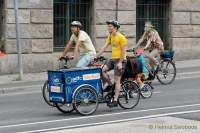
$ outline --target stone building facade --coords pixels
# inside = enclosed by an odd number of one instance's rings
[[[23,64],[24,72],[38,72],[45,71],[48,69],[55,69],[58,56],[61,55],[61,51],[54,51],[55,35],[54,29],[55,25],[54,20],[54,5],[56,0],[19,0],[19,17],[21,36],[21,41],[23,56]],[[200,58],[200,0],[165,0],[169,6],[167,10],[168,18],[166,19],[168,23],[166,25],[169,32],[168,37],[168,43],[166,43],[166,47],[176,51],[176,59],[180,60]],[[106,36],[108,35],[105,21],[112,19],[118,20],[122,24],[120,31],[126,35],[128,39],[128,48],[132,48],[135,44],[139,34],[137,29],[139,24],[138,10],[139,10],[138,6],[143,5],[138,2],[140,0],[90,0],[90,12],[91,16],[90,23],[90,34],[97,50],[104,45]],[[4,8],[0,12],[4,14],[2,22],[0,27],[2,35],[5,39],[5,44],[4,49],[7,54],[3,57],[0,57],[0,73],[13,73],[17,72],[17,52],[16,45],[15,24],[14,7],[13,0],[4,0],[2,4]],[[74,0],[65,0],[69,2]],[[143,0],[141,1],[145,2],[148,0]],[[151,2],[147,7],[151,6]],[[160,8],[162,8],[162,4],[160,4]],[[81,0],[86,2],[87,0]],[[156,0],[149,0],[154,1]]]
[[[172,0],[171,8],[172,8],[171,26],[171,30],[172,44],[174,50],[176,51],[177,55],[176,55],[178,59],[189,59],[194,58],[192,59],[198,58],[199,60],[200,56],[200,7],[200,0]]]
[[[53,59],[52,55],[53,51],[53,0],[19,0],[19,16],[21,44],[23,56],[23,66],[24,72],[37,72],[44,71],[47,69],[53,69]],[[17,72],[17,55],[16,40],[15,23],[14,4],[14,0],[4,0],[5,23],[4,24],[5,28],[4,32],[5,44],[5,49],[6,55],[0,59],[0,73],[13,73]]]

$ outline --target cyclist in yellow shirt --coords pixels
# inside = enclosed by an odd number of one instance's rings
[[[100,56],[110,45],[112,48],[112,59],[110,59],[103,69],[103,77],[105,81],[105,83],[108,83],[108,85],[106,89],[107,90],[112,87],[112,83],[109,78],[106,72],[111,70],[114,69],[114,73],[115,91],[115,95],[113,99],[110,103],[109,106],[111,107],[115,107],[119,104],[118,103],[117,101],[120,93],[121,83],[120,84],[121,77],[123,73],[124,63],[126,59],[126,50],[127,40],[125,36],[121,34],[118,30],[120,28],[120,24],[118,21],[112,20],[106,22],[108,26],[108,32],[110,33],[107,38],[106,43],[97,55],[97,57]]]

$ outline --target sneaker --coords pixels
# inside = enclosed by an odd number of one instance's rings
[[[107,105],[111,108],[114,107],[118,107],[118,102],[113,100],[114,101],[112,101]]]

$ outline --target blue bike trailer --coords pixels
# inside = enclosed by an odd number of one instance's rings
[[[64,86],[65,88],[65,92],[66,100],[65,98],[66,103],[72,103],[73,97],[74,92],[80,87],[84,85],[88,85],[94,88],[95,88],[96,91],[99,97],[102,96],[103,91],[102,90],[101,72],[102,70],[101,68],[91,67],[87,67],[83,68],[75,68],[71,69],[63,70],[65,82]]]
[[[103,92],[102,89],[101,73],[102,69],[101,68],[91,67],[84,67],[86,68],[81,68],[65,69],[53,71],[48,71],[48,76],[49,94],[50,100],[51,102],[60,103],[64,103],[62,102],[68,103],[72,103],[73,97],[74,92],[80,87],[83,85],[88,85],[94,88],[95,88],[96,91],[99,97],[101,97]]]
[[[64,103],[65,101],[64,85],[64,80],[65,82],[64,75],[64,74],[62,70],[58,70],[56,71],[48,71],[48,79],[49,95],[49,99],[51,102],[60,103]]]

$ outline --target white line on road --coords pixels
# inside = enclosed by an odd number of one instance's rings
[[[173,115],[187,114],[191,113],[195,113],[200,112],[200,110],[192,110],[190,111],[175,112],[169,113],[165,113],[153,115],[149,115],[142,117],[138,117],[126,119],[111,121],[102,122],[96,123],[83,124],[71,126],[67,126],[55,128],[51,128],[40,130],[29,131],[23,132],[19,132],[22,133],[29,133],[44,132],[59,130],[67,129],[78,128],[92,126],[97,126],[99,125],[110,124],[124,122],[139,120],[153,118],[168,116]]]
[[[36,122],[28,123],[18,124],[10,125],[0,126],[0,130],[2,128],[8,128],[15,127],[26,126],[30,125],[43,124],[57,122],[67,121],[76,120],[86,119],[91,118],[100,117],[111,116],[131,113],[144,112],[152,111],[161,110],[171,109],[182,108],[196,106],[200,106],[199,102],[198,104],[183,105],[175,106],[171,106],[159,108],[148,109],[144,110],[131,111],[127,112],[126,110],[126,112],[112,113],[108,114],[96,115],[90,116],[80,117],[72,118],[62,119],[54,120],[44,121]]]
[[[15,93],[17,92],[13,93],[15,92],[11,93],[8,93],[0,94],[1,97],[5,97],[12,96],[22,95],[35,94],[39,93],[42,94],[41,88],[40,90],[34,90],[33,92],[33,90],[26,92],[19,92]]]
[[[162,92],[156,91],[158,92],[153,92],[153,94],[160,94]]]
[[[177,73],[177,75],[183,75],[196,74],[200,74],[200,71],[196,71],[192,72],[187,72]]]
[[[31,85],[29,86],[24,86],[12,87],[8,87],[0,88],[0,90],[3,89],[13,90],[18,89],[24,89],[29,88],[40,87],[41,89],[42,85]]]
[[[197,76],[193,76],[185,77],[177,78],[174,80],[180,80],[187,79],[200,78],[200,75],[195,75]]]

